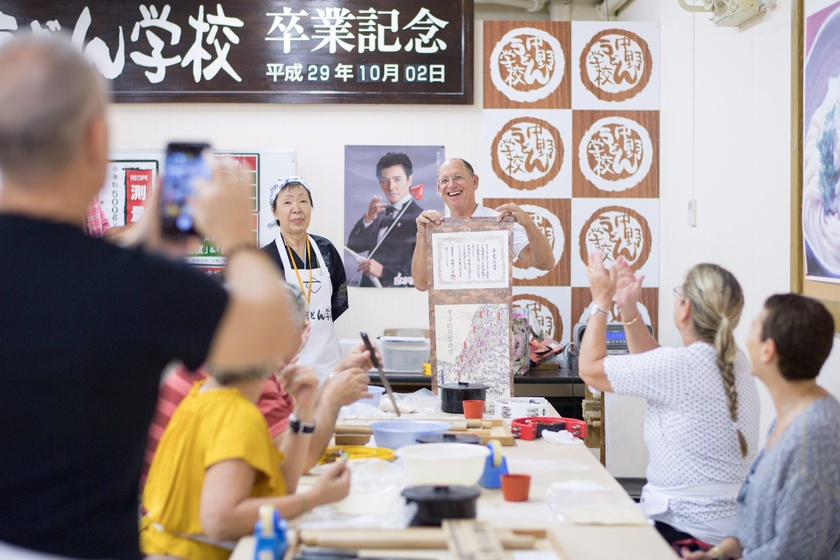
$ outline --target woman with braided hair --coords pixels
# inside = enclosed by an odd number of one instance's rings
[[[738,521],[736,529],[708,551],[683,552],[683,558],[694,560],[717,560],[735,558],[746,560],[840,560],[840,471],[837,467],[837,459],[840,454],[840,402],[816,382],[834,343],[834,320],[828,310],[818,301],[797,294],[776,294],[766,300],[762,311],[753,321],[746,343],[754,376],[765,385],[772,399],[776,415],[770,427],[766,443],[753,464],[738,496]]]
[[[759,422],[759,399],[746,354],[737,347],[732,334],[742,314],[743,292],[732,273],[714,264],[697,264],[689,270],[682,285],[675,289],[673,319],[685,346],[678,348],[661,347],[642,322],[638,305],[644,277],[636,277],[622,258],[607,271],[600,252],[590,254],[587,272],[593,301],[579,358],[580,377],[594,389],[643,398],[647,401],[643,435],[650,456],[640,505],[669,544],[693,538],[704,543],[717,543],[733,531],[736,520],[736,497],[756,454]],[[629,354],[606,356],[606,322],[615,302],[626,332]]]

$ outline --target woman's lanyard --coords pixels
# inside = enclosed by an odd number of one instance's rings
[[[305,289],[291,248],[286,243],[286,248],[288,252],[290,259],[296,274],[297,280],[301,290],[301,292],[305,294],[306,301],[308,306],[310,302],[312,290],[312,280],[311,251],[310,246],[309,237],[307,234],[306,239],[306,256],[307,260],[310,264],[309,273],[309,279],[308,290]]]

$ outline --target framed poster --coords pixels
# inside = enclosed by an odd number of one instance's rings
[[[840,59],[836,55],[840,46],[840,0],[804,0],[794,4],[797,34],[794,38],[794,48],[798,50],[792,80],[794,89],[793,132],[795,158],[792,200],[792,282],[794,290],[823,301],[834,317],[836,330],[840,330],[840,180],[840,170],[836,169],[840,145]]]
[[[351,287],[394,287],[413,288],[414,284],[411,269],[417,231],[416,219],[424,210],[433,209],[443,214],[445,209],[443,199],[436,194],[435,188],[438,170],[445,159],[443,146],[347,145],[345,149],[344,226],[345,251],[343,257],[346,276]]]

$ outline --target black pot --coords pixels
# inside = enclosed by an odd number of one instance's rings
[[[475,519],[477,512],[477,500],[481,490],[477,487],[453,486],[438,486],[427,485],[408,487],[401,493],[408,501],[418,503],[418,511],[411,525],[416,526],[441,526],[443,519]]]
[[[455,443],[480,444],[481,438],[472,434],[462,433],[455,434],[449,433],[442,434],[436,434],[421,436],[417,438],[417,443]]]
[[[463,414],[463,400],[486,400],[486,392],[488,385],[460,382],[458,383],[441,385],[438,387],[441,399],[441,411],[449,413]]]

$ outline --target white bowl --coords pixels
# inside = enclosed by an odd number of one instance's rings
[[[367,388],[367,392],[373,396],[359,399],[355,402],[358,404],[364,404],[372,406],[378,408],[380,404],[381,397],[385,390],[384,387],[377,386],[373,386],[369,385]]]
[[[457,443],[431,443],[405,446],[396,451],[396,455],[402,460],[412,485],[452,485],[471,486],[476,484],[481,477],[484,470],[486,458],[491,451],[485,446]]]

